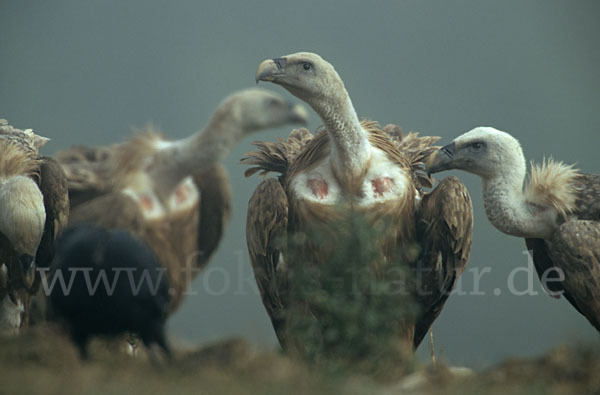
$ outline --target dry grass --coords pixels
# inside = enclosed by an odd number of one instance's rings
[[[75,349],[66,337],[50,326],[30,330],[15,338],[0,338],[0,394],[128,394],[250,394],[314,394],[318,393],[337,394],[433,394],[440,393],[459,394],[480,393],[503,394],[509,393],[530,394],[600,393],[600,348],[597,344],[591,347],[561,348],[539,358],[507,360],[492,369],[476,374],[468,374],[450,369],[438,362],[438,368],[422,367],[401,381],[393,383],[378,383],[366,377],[356,376],[325,377],[317,371],[275,352],[261,352],[251,349],[244,341],[235,339],[224,341],[194,351],[178,351],[173,361],[152,364],[142,351],[140,356],[133,358],[115,350],[114,344],[95,340],[91,346],[92,361],[81,362]]]

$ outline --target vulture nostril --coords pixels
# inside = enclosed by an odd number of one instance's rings
[[[281,69],[285,67],[286,63],[286,59],[284,58],[275,58],[273,60],[277,66],[278,69]]]

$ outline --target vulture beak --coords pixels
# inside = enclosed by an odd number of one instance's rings
[[[34,257],[30,255],[24,254],[19,257],[19,261],[21,270],[21,274],[24,284],[27,289],[31,289],[33,285],[35,277],[35,271],[36,267],[34,261]]]
[[[308,113],[305,108],[301,105],[297,104],[290,104],[290,121],[304,125],[308,125]]]
[[[445,170],[453,169],[453,162],[455,149],[456,145],[454,141],[452,143],[442,147],[436,152],[430,156],[426,164],[426,170],[428,175],[439,172]]]
[[[277,58],[273,59],[269,59],[262,62],[259,66],[256,72],[256,84],[260,81],[276,82],[275,81],[277,77],[284,74],[284,70],[286,62],[286,58]]]

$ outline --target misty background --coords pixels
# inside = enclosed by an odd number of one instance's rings
[[[0,116],[18,128],[31,128],[53,140],[42,150],[48,155],[74,144],[104,145],[123,141],[132,135],[132,129],[152,121],[171,139],[184,137],[203,127],[219,103],[234,91],[254,85],[254,73],[261,60],[301,51],[317,52],[334,65],[344,81],[360,117],[403,126],[403,130],[441,136],[444,144],[475,126],[490,125],[509,132],[520,140],[529,161],[551,155],[588,172],[600,173],[598,154],[600,126],[600,1],[376,1],[221,1],[217,2],[140,0],[88,1],[0,1]],[[488,223],[482,205],[480,179],[465,173],[440,173],[458,175],[470,189],[476,218],[471,259],[461,284],[466,295],[452,295],[434,326],[436,354],[452,363],[481,368],[508,356],[531,356],[565,343],[598,341],[598,333],[563,299],[556,300],[544,294],[533,271],[529,280],[524,270],[514,273],[514,288],[526,291],[530,280],[537,295],[514,295],[508,289],[510,272],[528,265],[523,240],[501,234]],[[238,335],[261,347],[275,348],[276,340],[255,285],[245,243],[246,203],[261,177],[244,178],[239,158],[251,149],[251,141],[287,137],[290,127],[259,133],[242,142],[226,161],[233,189],[233,216],[219,249],[207,270],[193,283],[192,294],[169,322],[169,336],[174,340],[198,344]],[[429,357],[429,344],[425,340],[418,353],[423,361]],[[481,295],[474,295],[473,278],[485,269],[478,286]],[[292,97],[280,87],[261,83],[261,87]],[[321,123],[311,109],[311,131]]]

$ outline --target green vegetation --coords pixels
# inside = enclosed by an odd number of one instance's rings
[[[381,241],[386,239],[386,226],[382,221],[376,226],[370,226],[358,215],[346,216],[336,223],[335,229],[324,229],[316,227],[305,233],[299,233],[292,237],[290,254],[301,257],[290,269],[293,279],[289,300],[290,308],[287,315],[287,343],[292,355],[298,356],[312,365],[331,373],[353,371],[371,375],[381,379],[390,379],[399,376],[412,368],[412,339],[411,324],[414,314],[414,303],[407,291],[406,269],[402,259],[392,262],[386,260],[382,253]],[[311,259],[315,251],[319,251],[320,258],[317,263]]]

